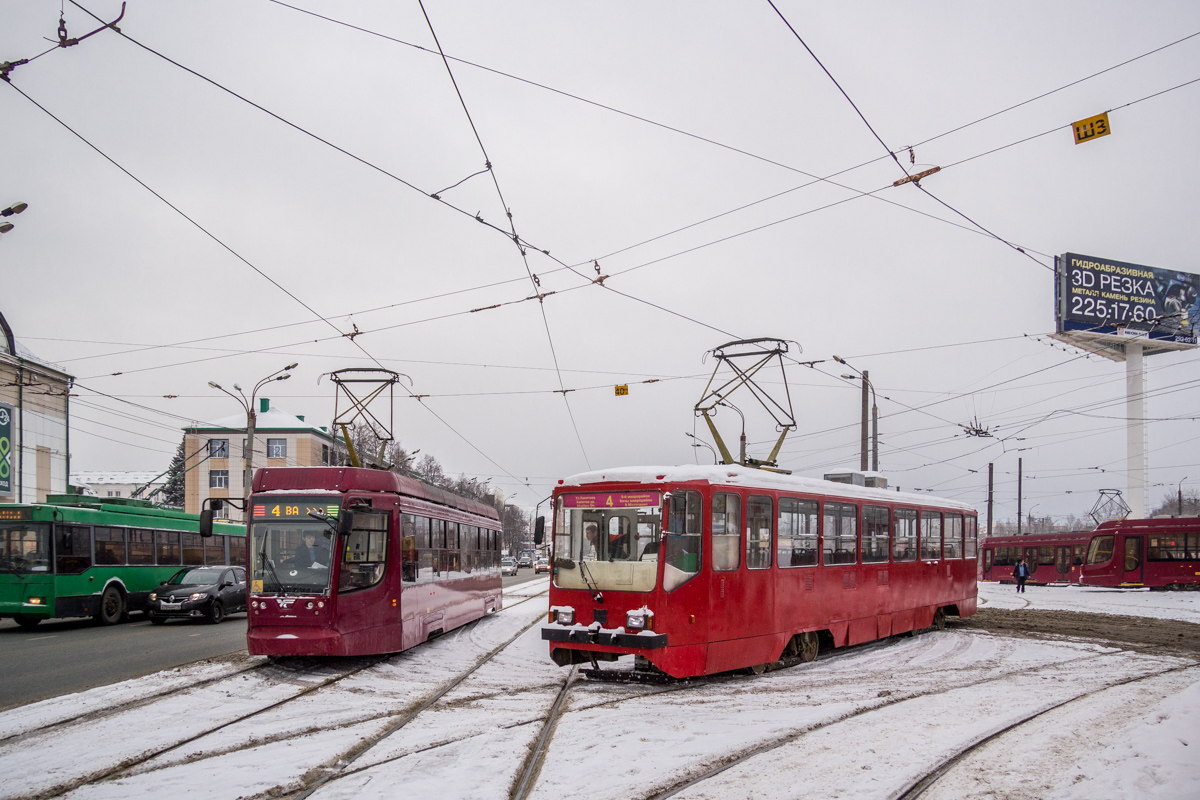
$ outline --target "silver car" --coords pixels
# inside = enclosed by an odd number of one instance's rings
[[[501,571],[502,575],[512,575],[514,576],[518,574],[518,567],[516,559],[509,557],[503,557],[501,563]]]

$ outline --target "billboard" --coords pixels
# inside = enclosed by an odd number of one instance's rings
[[[13,460],[12,430],[13,410],[12,406],[0,402],[0,495],[12,495],[14,491],[13,486],[13,475],[14,471]]]
[[[1111,358],[1122,359],[1122,343],[1132,338],[1141,339],[1146,354],[1197,346],[1197,328],[1200,324],[1200,275],[1067,252],[1056,259],[1056,312],[1057,338]]]

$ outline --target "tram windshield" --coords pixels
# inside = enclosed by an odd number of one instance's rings
[[[329,591],[334,534],[329,525],[317,520],[288,519],[268,522],[253,522],[250,535],[251,592],[266,593],[327,595]]]
[[[554,572],[556,585],[566,588],[597,590],[649,592],[656,583],[662,519],[662,498],[660,492],[624,492],[620,493],[575,493],[562,495],[557,499],[554,547]]]
[[[26,523],[0,524],[0,574],[42,574],[50,572],[49,525]]]

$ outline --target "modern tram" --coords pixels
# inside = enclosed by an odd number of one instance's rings
[[[250,574],[247,643],[250,654],[276,656],[356,656],[401,651],[502,608],[500,565],[501,527],[497,511],[491,506],[388,471],[348,467],[282,467],[256,470],[249,505]]]
[[[980,580],[1014,583],[1013,570],[1020,559],[1024,558],[1029,569],[1028,584],[1043,585],[1077,583],[1082,573],[1088,545],[1092,537],[1092,532],[1064,532],[1052,534],[984,537],[981,544]]]
[[[1200,589],[1200,518],[1196,517],[1115,520],[1103,523],[1091,533],[1085,562],[1079,583],[1086,586],[1145,587],[1155,590]]]
[[[584,473],[559,482],[553,494],[552,558],[549,619],[541,632],[557,665],[592,664],[591,677],[604,677],[599,665],[632,653],[662,672],[679,679],[746,668],[758,673],[782,661],[812,661],[820,648],[841,647],[944,624],[945,616],[968,616],[976,613],[976,510],[958,502],[794,476],[739,466],[706,466],[624,468]]]

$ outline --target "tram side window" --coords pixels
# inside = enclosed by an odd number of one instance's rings
[[[242,536],[231,536],[229,539],[229,563],[238,566],[246,566],[247,562],[247,547],[246,538]]]
[[[94,531],[94,544],[95,550],[94,561],[95,565],[123,565],[127,563],[126,552],[125,528],[95,526]]]
[[[1000,546],[995,548],[995,553],[993,563],[995,567],[1010,566],[1014,566],[1020,558],[1020,548],[1013,546]]]
[[[1084,562],[1086,554],[1086,545],[1078,544],[1073,545],[1072,562],[1072,566],[1081,566]]]
[[[227,563],[225,543],[228,537],[220,534],[216,534],[203,540],[205,564],[212,565],[223,565]]]
[[[726,493],[718,493],[713,495],[712,522],[713,564],[714,571],[734,571],[740,567],[740,523],[741,499],[739,495]]]
[[[940,512],[924,511],[921,516],[921,538],[920,543],[922,560],[939,560],[942,556],[942,520]]]
[[[857,541],[857,506],[851,504],[827,502],[824,505],[824,515],[823,564],[828,565],[851,564],[856,563]]]
[[[338,592],[345,593],[360,590],[378,584],[385,574],[386,566],[389,514],[372,513],[360,511],[355,514],[353,530],[344,538]]]
[[[417,583],[426,583],[435,580],[437,560],[435,551],[432,544],[432,531],[434,520],[427,517],[419,516],[415,518],[415,535],[418,561],[417,578]]]
[[[172,531],[156,531],[157,553],[157,565],[181,565],[180,533]]]
[[[965,520],[964,557],[968,559],[972,559],[977,557],[978,530],[977,527],[977,517],[968,515]]]
[[[416,516],[409,514],[401,514],[401,543],[402,583],[413,584],[417,583],[418,567],[418,555],[416,545]]]
[[[154,531],[143,529],[130,529],[128,533],[128,563],[132,565],[151,565],[155,564],[154,547]]]
[[[1115,542],[1115,537],[1110,535],[1093,537],[1089,545],[1087,556],[1087,564],[1101,564],[1106,563],[1112,559]]]
[[[918,537],[917,510],[901,508],[894,511],[894,535],[892,545],[892,562],[901,562],[916,561],[918,552]]]
[[[1166,561],[1187,560],[1196,556],[1189,555],[1185,533],[1178,534],[1152,535],[1147,537],[1147,561]]]
[[[816,566],[818,559],[819,510],[817,501],[783,497],[779,501],[777,561],[780,567]]]
[[[1040,565],[1051,565],[1055,564],[1054,549],[1053,545],[1043,545],[1038,547],[1038,559],[1037,563]]]
[[[663,546],[663,582],[665,590],[669,592],[682,585],[699,573],[702,563],[702,497],[699,492],[689,490],[673,492],[669,498],[667,528]],[[639,561],[656,561],[660,555],[650,542],[640,553]]]
[[[876,563],[888,561],[889,553],[889,532],[890,528],[889,509],[885,507],[875,506],[865,506],[863,510],[863,530],[861,539],[860,554],[861,563]]]
[[[962,559],[963,523],[963,516],[959,514],[946,514],[944,525],[944,556],[948,559]]]
[[[770,568],[772,561],[772,524],[773,512],[771,497],[751,495],[747,501],[747,527],[746,558],[748,569],[761,569]]]
[[[182,545],[183,561],[184,565],[204,565],[203,540],[198,534],[185,533],[181,535],[182,541]]]
[[[56,531],[55,539],[56,569],[57,574],[80,574],[91,566],[91,529],[84,526],[60,526]]]

